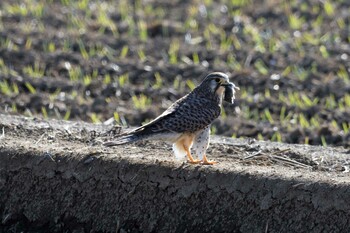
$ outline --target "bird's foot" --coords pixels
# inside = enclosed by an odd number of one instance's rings
[[[201,162],[202,165],[213,165],[218,163],[219,162],[213,161],[209,161],[205,155],[204,154],[203,160]]]
[[[201,160],[197,160],[193,159],[191,160],[187,160],[188,163],[193,164],[197,164],[201,163]]]
[[[202,161],[201,164],[204,165],[213,165],[219,163],[216,161]]]
[[[198,164],[202,161],[198,160],[195,160],[192,156],[188,148],[187,149],[186,153],[187,151],[187,160],[188,158],[187,162],[191,164]]]

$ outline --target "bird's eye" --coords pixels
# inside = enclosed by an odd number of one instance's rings
[[[215,80],[218,84],[220,82],[220,78],[216,78]]]

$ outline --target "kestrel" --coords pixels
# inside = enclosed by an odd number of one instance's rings
[[[202,82],[191,92],[178,100],[159,116],[152,121],[136,129],[121,135],[114,141],[104,143],[105,146],[113,146],[143,140],[159,140],[173,142],[173,150],[177,159],[182,159],[187,155],[188,162],[194,164],[200,163],[210,165],[218,162],[208,160],[205,153],[209,145],[210,129],[211,124],[220,114],[223,100],[233,104],[235,97],[235,89],[239,90],[229,79],[226,74],[219,72],[213,72],[206,76]],[[199,160],[192,158],[191,151],[192,146]]]

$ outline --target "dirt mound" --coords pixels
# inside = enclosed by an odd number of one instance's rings
[[[220,162],[217,166],[190,165],[174,160],[169,144],[145,142],[112,148],[103,148],[100,143],[110,137],[118,130],[109,126],[87,124],[79,122],[50,121],[1,115],[0,129],[3,133],[0,140],[0,200],[1,231],[10,232],[92,232],[182,232],[186,231],[197,232],[343,232],[349,231],[350,207],[350,185],[347,170],[349,151],[339,148],[327,148],[261,142],[215,137],[208,156]]]

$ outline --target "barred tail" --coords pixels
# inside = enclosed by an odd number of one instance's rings
[[[143,138],[136,134],[127,134],[129,135],[120,136],[122,137],[118,138],[114,141],[110,141],[103,143],[103,145],[108,147],[113,146],[125,144],[137,141]]]
[[[121,135],[113,141],[111,141],[103,143],[104,146],[113,146],[125,144],[134,142],[148,138],[150,138],[152,135],[149,128],[144,126],[142,126],[132,131]]]
[[[103,143],[104,146],[113,146],[125,144],[147,139],[147,140],[162,139],[162,135],[164,135],[164,133],[170,133],[170,131],[161,127],[157,125],[157,121],[154,121],[135,129],[131,131],[121,135],[114,140],[116,141],[111,141]]]

